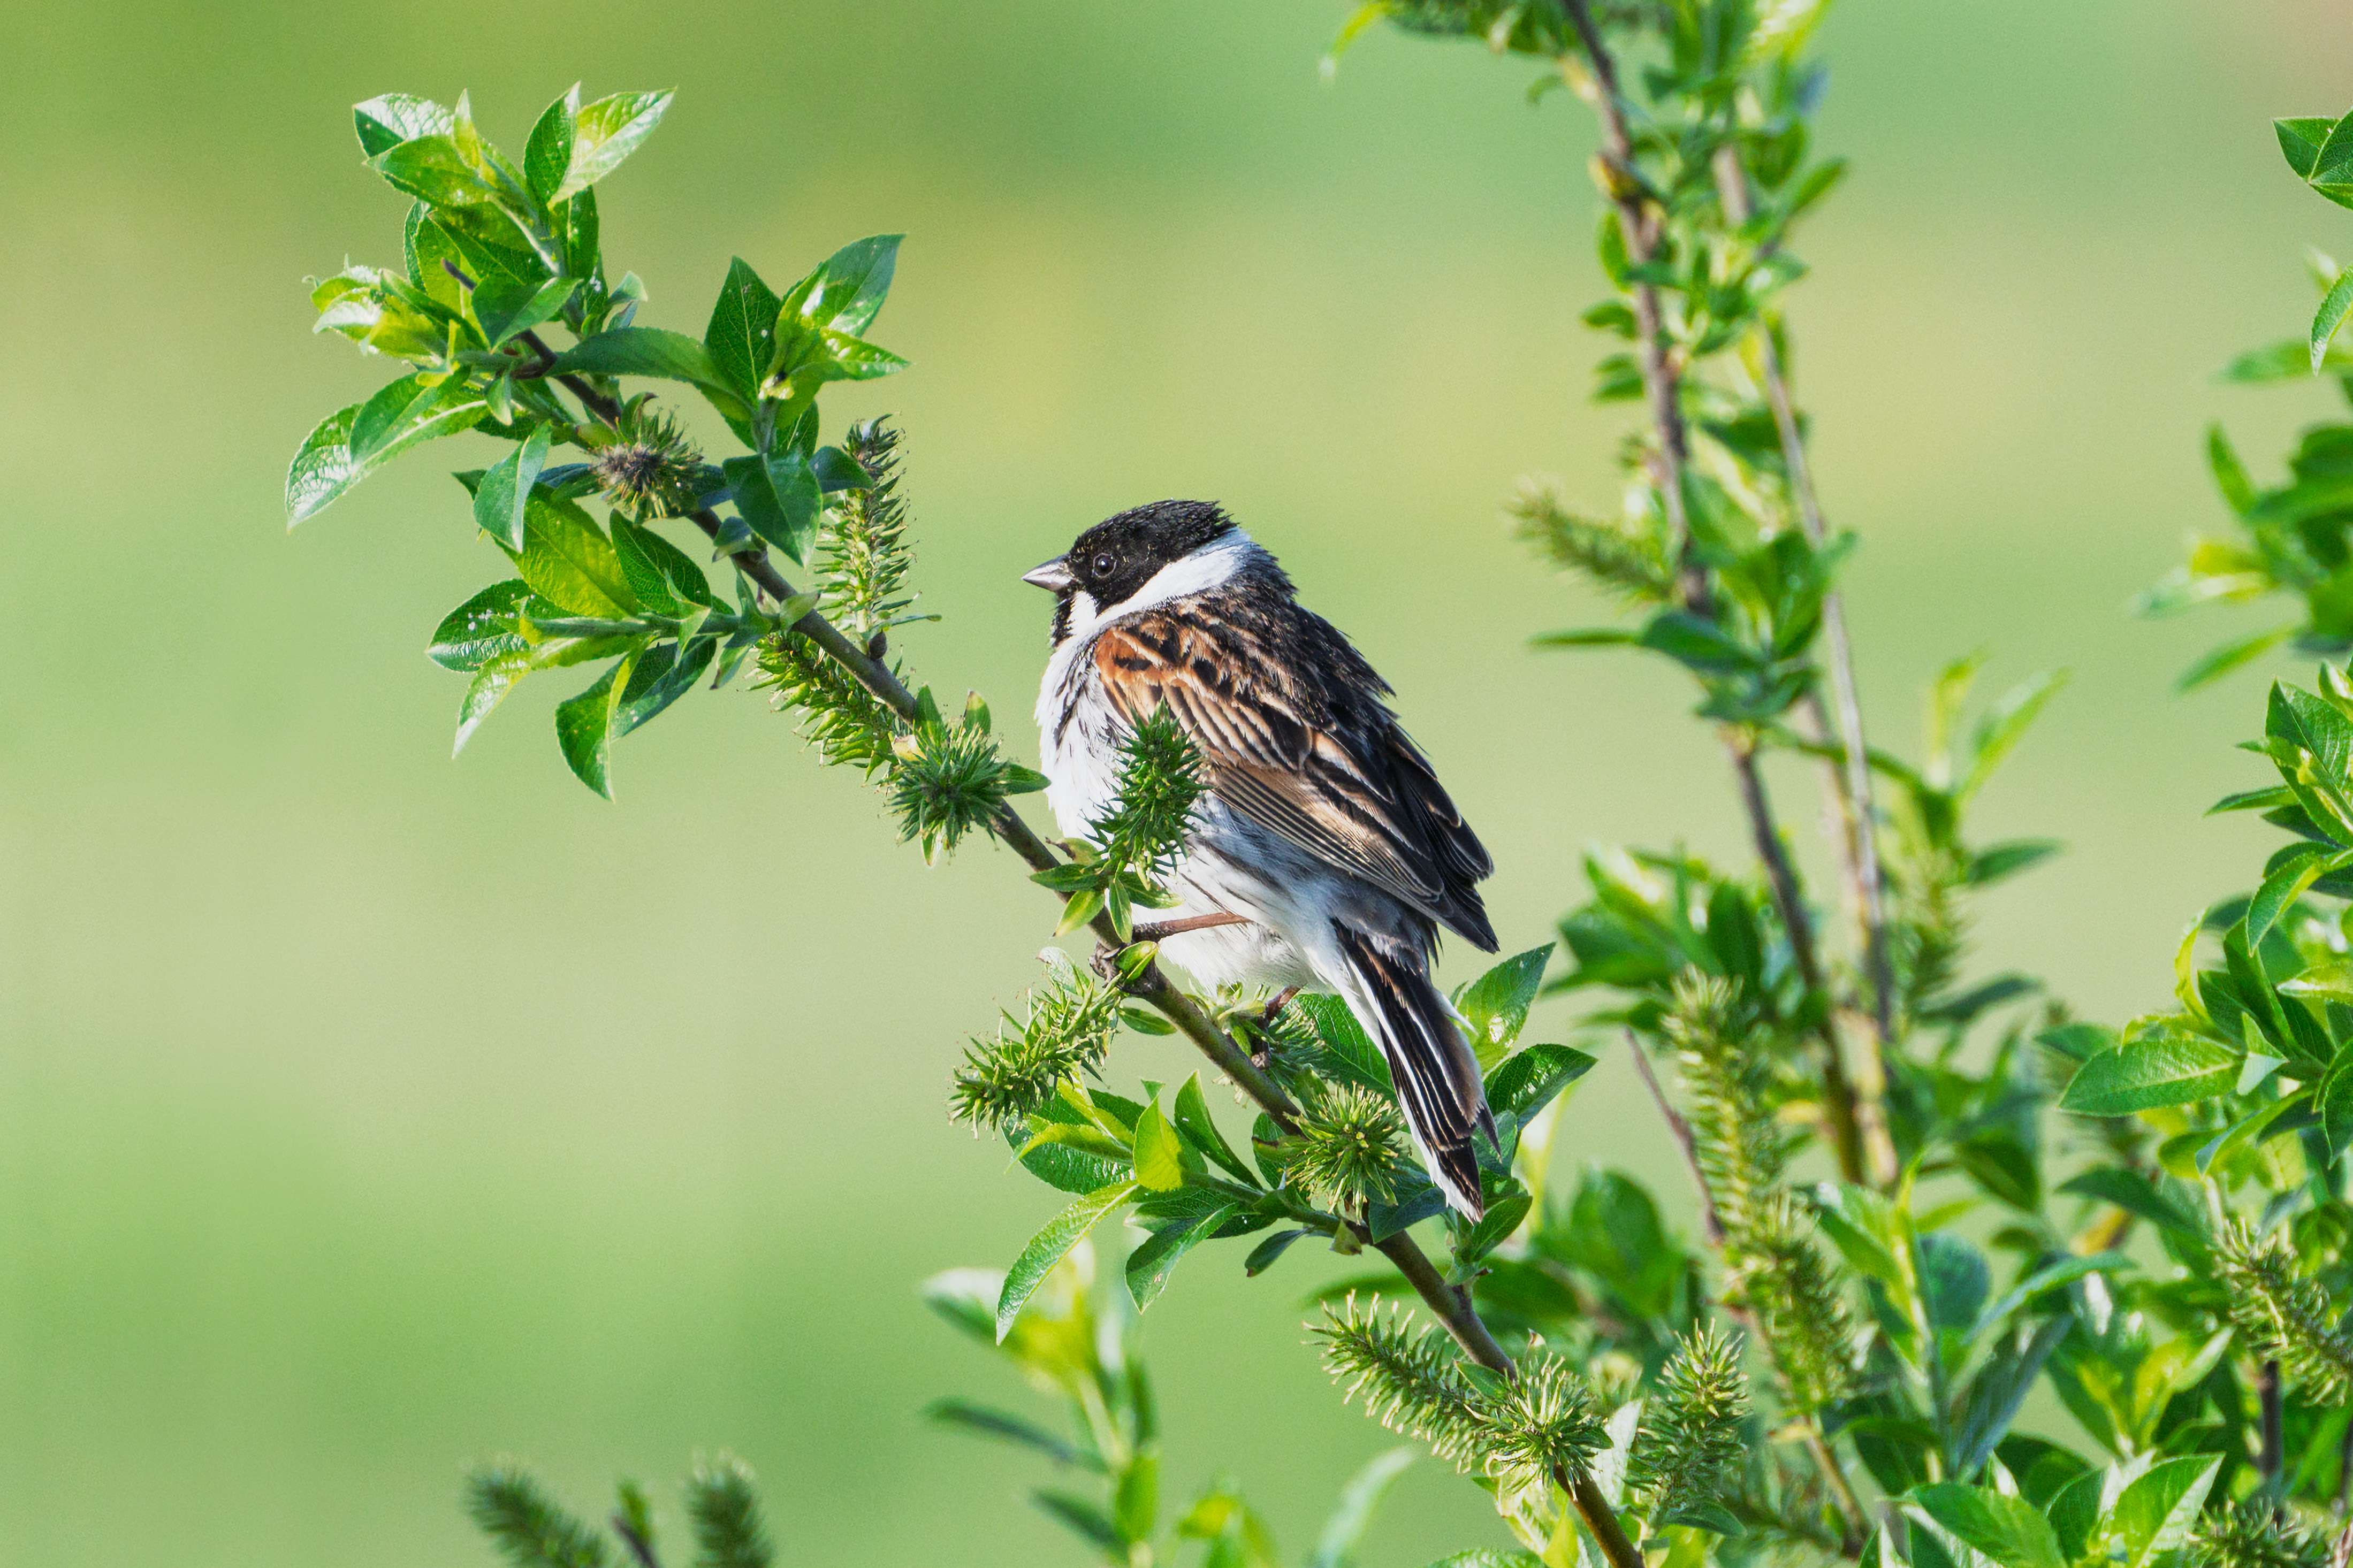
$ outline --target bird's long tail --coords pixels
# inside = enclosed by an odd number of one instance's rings
[[[1355,984],[1343,990],[1351,1010],[1383,1050],[1412,1137],[1432,1178],[1455,1209],[1476,1219],[1484,1210],[1473,1138],[1478,1129],[1495,1136],[1478,1062],[1445,1000],[1430,982],[1423,953],[1334,921],[1339,946]]]

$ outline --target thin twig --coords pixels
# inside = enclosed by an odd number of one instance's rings
[[[2283,1391],[2280,1363],[2275,1360],[2265,1360],[2260,1366],[2258,1381],[2261,1445],[2256,1466],[2267,1487],[2276,1487],[2284,1467],[2283,1415]]]
[[[611,1528],[621,1539],[641,1568],[661,1568],[651,1542],[632,1525],[626,1515],[617,1514],[610,1520]]]
[[[1869,1517],[1847,1477],[1822,1436],[1817,1420],[1808,1417],[1803,1433],[1804,1442],[1835,1494],[1841,1515],[1841,1535],[1842,1553],[1851,1558],[1859,1557],[1863,1545],[1861,1530]]]
[[[1665,1121],[1682,1156],[1697,1197],[1704,1232],[1710,1247],[1720,1249],[1725,1241],[1725,1233],[1698,1157],[1695,1140],[1687,1121],[1673,1108],[1664,1093],[1633,1030],[1625,1031],[1625,1042],[1637,1073]]]
[[[1687,613],[1713,619],[1714,606],[1705,567],[1698,558],[1685,507],[1683,482],[1689,458],[1679,369],[1670,360],[1663,341],[1663,315],[1656,286],[1641,280],[1632,289],[1642,377],[1659,443],[1651,458],[1653,480],[1676,542],[1678,602]],[[1587,0],[1564,0],[1590,68],[1594,85],[1588,91],[1570,74],[1570,85],[1591,102],[1600,121],[1606,190],[1615,206],[1630,260],[1639,268],[1653,259],[1662,215],[1647,203],[1632,172],[1633,153],[1614,58],[1601,37]],[[1820,988],[1821,974],[1810,921],[1787,847],[1781,840],[1764,786],[1754,766],[1754,739],[1734,725],[1721,731],[1736,771],[1755,843],[1801,976],[1810,990]],[[1852,1089],[1846,1076],[1836,1033],[1826,1024],[1820,1033],[1823,1061],[1823,1100],[1841,1171],[1849,1181],[1862,1180],[1864,1165]],[[1562,58],[1566,74],[1574,58]]]
[[[1834,588],[1824,596],[1821,615],[1836,715],[1834,731],[1817,692],[1808,698],[1817,728],[1826,742],[1834,732],[1843,751],[1842,763],[1824,763],[1842,826],[1841,847],[1852,905],[1862,935],[1875,1034],[1869,1043],[1874,1071],[1865,1073],[1862,1111],[1874,1180],[1885,1186],[1896,1178],[1894,1152],[1876,1089],[1884,1085],[1884,1049],[1894,1035],[1894,985],[1887,934],[1883,869],[1879,855],[1873,782],[1841,592]],[[1776,338],[1761,324],[1754,334],[1762,378],[1782,451],[1787,484],[1809,542],[1819,549],[1828,542],[1826,526]],[[1736,226],[1748,223],[1753,206],[1737,142],[1727,142],[1717,152],[1714,172],[1726,217]]]

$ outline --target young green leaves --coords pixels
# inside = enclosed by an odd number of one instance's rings
[[[843,247],[779,298],[737,260],[702,341],[634,322],[646,291],[632,274],[607,287],[593,188],[643,144],[671,105],[670,92],[623,93],[582,105],[576,86],[540,116],[520,165],[480,137],[463,96],[454,108],[396,93],[359,105],[354,122],[369,166],[413,200],[398,270],[353,266],[314,288],[319,326],[414,367],[368,399],[328,416],[306,438],[286,482],[290,524],[307,520],[393,458],[427,441],[478,427],[512,445],[486,468],[459,475],[472,495],[472,521],[515,563],[522,588],[496,584],[455,611],[434,638],[435,660],[473,677],[459,715],[459,747],[524,675],[560,665],[600,661],[606,667],[555,712],[559,751],[577,778],[609,798],[611,743],[666,709],[715,665],[722,684],[763,637],[780,637],[817,602],[812,595],[775,603],[739,582],[732,609],[690,557],[653,530],[664,519],[691,516],[728,552],[772,545],[806,563],[830,496],[863,521],[869,475],[857,459],[818,441],[817,390],[827,382],[890,374],[906,363],[863,339],[892,283],[899,237],[878,237]],[[785,647],[771,678],[827,711],[820,727],[871,767],[898,742],[913,741],[894,780],[901,816],[929,855],[949,847],[1024,781],[981,735],[868,712],[873,699],[831,674],[801,668]],[[624,394],[629,376],[687,383],[712,402],[752,450],[712,468],[651,393]],[[607,531],[577,503],[593,490],[613,508]],[[560,327],[576,341],[560,353],[539,335]],[[586,463],[554,462],[557,447],[579,447]],[[886,621],[904,601],[880,600]]]

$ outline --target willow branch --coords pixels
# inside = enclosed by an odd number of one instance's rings
[[[1817,727],[1826,740],[1834,732],[1843,751],[1843,763],[1824,762],[1841,823],[1841,846],[1850,900],[1861,933],[1876,1034],[1870,1043],[1874,1069],[1865,1079],[1884,1084],[1884,1047],[1894,1035],[1894,985],[1887,934],[1883,875],[1878,847],[1873,782],[1842,595],[1835,587],[1823,596],[1822,623],[1835,713],[1834,728],[1817,694],[1809,697]],[[1827,542],[1827,528],[1774,333],[1761,324],[1754,334],[1760,374],[1781,448],[1787,482],[1801,526],[1810,542],[1819,549]],[[1726,216],[1735,226],[1747,223],[1754,208],[1737,143],[1726,142],[1715,156],[1715,177]],[[1894,1178],[1894,1150],[1876,1094],[1863,1096],[1873,1175],[1883,1184]]]
[[[1689,465],[1688,434],[1681,405],[1682,371],[1667,352],[1661,297],[1655,284],[1637,280],[1631,289],[1644,389],[1659,440],[1649,458],[1653,480],[1676,542],[1677,599],[1685,612],[1713,620],[1714,602],[1705,567],[1698,558],[1685,504],[1684,476]],[[1593,105],[1601,127],[1600,181],[1615,209],[1630,260],[1640,268],[1654,259],[1663,216],[1634,174],[1632,146],[1615,60],[1601,37],[1587,0],[1564,0],[1591,72],[1591,84],[1578,81],[1567,56],[1561,64],[1572,88]],[[1820,987],[1821,973],[1810,914],[1754,760],[1754,740],[1736,726],[1723,730],[1759,857],[1798,968],[1810,989]],[[1862,1145],[1853,1094],[1835,1032],[1826,1023],[1820,1034],[1824,1105],[1841,1174],[1852,1182],[1863,1178]]]

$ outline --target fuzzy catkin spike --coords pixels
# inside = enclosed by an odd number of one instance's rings
[[[955,849],[965,836],[985,828],[1007,797],[1007,765],[989,732],[972,724],[926,725],[892,742],[894,764],[886,794],[889,806],[899,820],[902,840],[919,844],[928,863]]]
[[[1674,572],[1662,528],[1641,520],[1595,520],[1572,512],[1557,482],[1524,479],[1520,491],[1505,508],[1517,523],[1517,535],[1559,567],[1581,573],[1599,587],[1629,601],[1663,604],[1674,595]]]
[[[693,508],[702,457],[669,412],[655,408],[643,397],[626,405],[613,437],[594,452],[589,468],[606,501],[640,521],[685,513]]]
[[[762,642],[757,657],[761,673],[754,686],[774,690],[776,708],[797,710],[804,737],[818,748],[828,765],[846,764],[859,767],[870,777],[892,765],[893,742],[908,731],[905,722],[807,637],[789,629]]]
[[[1434,1454],[1466,1474],[1478,1473],[1523,1486],[1569,1473],[1606,1445],[1607,1437],[1589,1390],[1567,1363],[1540,1349],[1523,1358],[1516,1373],[1489,1394],[1468,1378],[1440,1330],[1413,1332],[1410,1317],[1399,1310],[1384,1320],[1377,1306],[1360,1310],[1353,1294],[1338,1307],[1326,1306],[1324,1322],[1314,1330],[1324,1341],[1326,1370],[1385,1426],[1428,1441]]]
[[[601,1568],[607,1559],[605,1540],[553,1498],[529,1472],[512,1461],[501,1461],[472,1473],[467,1483],[467,1510],[477,1526],[490,1536],[513,1568]]]
[[[1171,870],[1181,855],[1195,808],[1207,790],[1198,752],[1165,704],[1132,726],[1123,740],[1115,804],[1093,826],[1092,838],[1106,868],[1129,870],[1155,883]]]
[[[1810,1415],[1852,1391],[1853,1373],[1849,1349],[1852,1342],[1852,1313],[1811,1236],[1812,1226],[1791,1194],[1780,1191],[1765,1205],[1754,1226],[1727,1248],[1726,1297],[1745,1306],[1755,1317],[1781,1384],[1783,1403],[1793,1415]]]
[[[2259,1237],[2249,1222],[2233,1216],[2218,1229],[2212,1251],[2217,1280],[2227,1293],[2229,1316],[2253,1349],[2279,1362],[2283,1373],[2312,1404],[2341,1405],[2353,1392],[2353,1335],[2336,1326],[2337,1317],[2321,1283],[2299,1272],[2294,1243],[2283,1231]]]
[[[1387,1202],[1395,1194],[1395,1173],[1406,1147],[1406,1129],[1395,1102],[1360,1085],[1315,1079],[1304,1086],[1297,1138],[1284,1151],[1293,1171],[1325,1200],[1361,1203],[1368,1198]]]
[[[1435,1330],[1414,1332],[1410,1315],[1398,1308],[1384,1319],[1377,1303],[1360,1309],[1353,1292],[1339,1307],[1325,1305],[1325,1321],[1312,1330],[1323,1340],[1325,1368],[1343,1385],[1344,1398],[1360,1398],[1367,1414],[1386,1427],[1429,1442],[1434,1454],[1467,1474],[1478,1468],[1478,1422],[1472,1390],[1440,1333]]]
[[[2330,1556],[2327,1544],[2310,1531],[2270,1503],[2252,1500],[2228,1504],[2200,1516],[2190,1535],[2190,1560],[2199,1568],[2322,1568]]]
[[[820,579],[826,606],[836,621],[862,643],[874,633],[918,617],[901,615],[919,595],[902,591],[913,568],[913,552],[906,537],[905,502],[899,492],[899,432],[879,417],[853,426],[843,439],[843,450],[865,470],[871,482],[866,489],[841,491],[818,536]]]
[[[1727,1237],[1737,1237],[1751,1227],[1766,1198],[1781,1180],[1786,1162],[1786,1143],[1767,1108],[1752,1059],[1753,1030],[1729,982],[1688,972],[1675,979],[1659,1027],[1678,1053],[1679,1068],[1691,1102],[1688,1116],[1701,1173]]]
[[[949,1107],[955,1121],[1004,1132],[1015,1130],[1052,1100],[1062,1083],[1098,1070],[1118,1026],[1122,996],[1086,971],[1067,969],[1031,994],[1027,1019],[1001,1021],[995,1038],[974,1037],[966,1046],[965,1060],[953,1075]]]
[[[1646,1404],[1630,1458],[1628,1485],[1647,1501],[1653,1521],[1668,1521],[1689,1509],[1713,1501],[1721,1481],[1746,1452],[1740,1428],[1750,1409],[1746,1384],[1740,1368],[1741,1342],[1712,1325],[1704,1325],[1682,1339]]]
[[[722,1455],[711,1467],[699,1468],[686,1487],[686,1504],[699,1548],[695,1568],[768,1568],[774,1557],[749,1468],[731,1456]]]
[[[1659,1027],[1677,1050],[1696,1161],[1722,1226],[1726,1299],[1752,1311],[1791,1414],[1809,1415],[1846,1394],[1852,1386],[1851,1314],[1832,1272],[1810,1240],[1811,1225],[1784,1184],[1787,1142],[1770,1115],[1758,1061],[1759,1033],[1733,987],[1722,979],[1688,973],[1677,977]]]
[[[1499,1394],[1480,1396],[1476,1402],[1480,1428],[1477,1442],[1487,1474],[1523,1486],[1573,1471],[1607,1445],[1608,1437],[1590,1391],[1567,1363],[1546,1352],[1532,1351],[1521,1359],[1517,1375],[1506,1382]]]

